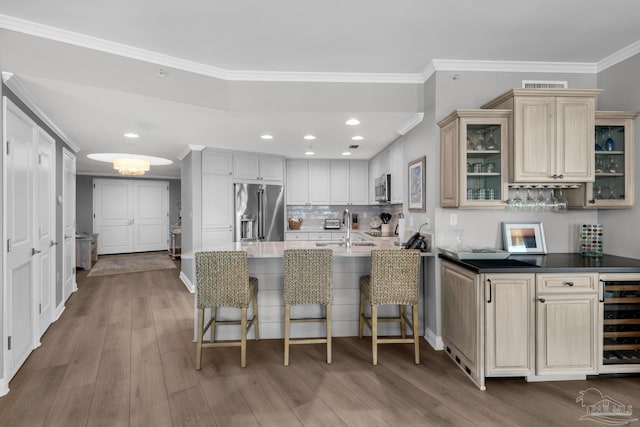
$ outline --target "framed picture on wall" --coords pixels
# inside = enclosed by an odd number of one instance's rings
[[[426,186],[426,173],[425,169],[426,165],[426,156],[421,157],[408,163],[408,210],[414,212],[425,212],[426,210],[425,190]]]

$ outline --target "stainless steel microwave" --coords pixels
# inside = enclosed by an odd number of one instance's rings
[[[391,200],[390,189],[391,191],[391,178],[390,174],[384,174],[379,177],[375,179],[374,184],[375,182],[375,200],[379,202],[390,202]]]

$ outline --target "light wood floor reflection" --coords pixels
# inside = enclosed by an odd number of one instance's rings
[[[379,348],[379,366],[371,366],[370,339],[335,338],[332,365],[326,365],[323,345],[297,346],[291,350],[290,367],[283,367],[283,340],[249,341],[246,369],[240,369],[238,348],[204,349],[202,371],[194,370],[195,346],[193,342],[193,297],[178,279],[179,270],[165,270],[124,275],[88,278],[83,270],[78,273],[78,291],[71,297],[61,318],[51,326],[42,339],[42,346],[34,352],[10,383],[11,392],[0,400],[0,426],[259,426],[526,426],[562,426],[587,425],[579,420],[587,411],[576,402],[579,391],[593,387],[626,405],[632,405],[636,416],[640,415],[640,378],[616,378],[566,382],[527,383],[520,379],[488,380],[486,392],[479,391],[443,352],[434,351],[423,339],[421,343],[421,365],[414,365],[412,345],[386,345]]]

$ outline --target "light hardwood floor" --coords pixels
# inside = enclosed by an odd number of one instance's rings
[[[486,392],[479,391],[443,352],[434,351],[423,339],[421,343],[421,365],[414,365],[412,345],[386,345],[379,349],[379,366],[371,366],[370,339],[334,338],[333,364],[325,365],[324,345],[296,346],[291,351],[290,367],[283,367],[283,340],[249,341],[248,346],[248,367],[239,368],[239,348],[204,349],[202,371],[194,370],[195,346],[193,342],[193,297],[178,280],[178,269],[88,279],[82,270],[78,275],[78,291],[69,300],[62,316],[44,335],[41,347],[34,352],[10,383],[11,392],[0,400],[0,426],[316,426],[441,426],[558,426],[589,425],[589,421],[578,421],[586,410],[575,402],[579,391],[593,387],[627,405],[633,405],[636,416],[640,414],[640,378],[616,378],[565,382],[527,383],[520,379],[488,380]]]

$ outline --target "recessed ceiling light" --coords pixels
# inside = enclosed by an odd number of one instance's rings
[[[313,151],[306,151],[304,154],[308,156],[311,156],[315,154]]]
[[[360,123],[360,121],[358,119],[352,118],[345,122],[346,124],[352,126],[359,125]]]
[[[354,140],[358,141],[363,140],[363,137],[358,135],[355,136],[354,137],[353,135],[352,140]]]
[[[137,133],[131,132],[126,132],[128,133],[124,133],[124,137],[133,139],[138,138],[139,138],[139,135]]]
[[[348,151],[346,151],[341,154],[344,156],[350,156],[352,153]]]
[[[260,138],[264,140],[272,140],[273,138],[273,136],[268,134],[263,134],[265,135],[261,135]]]
[[[317,138],[313,135],[309,134],[307,135],[305,135],[304,138],[306,140],[314,140]]]

